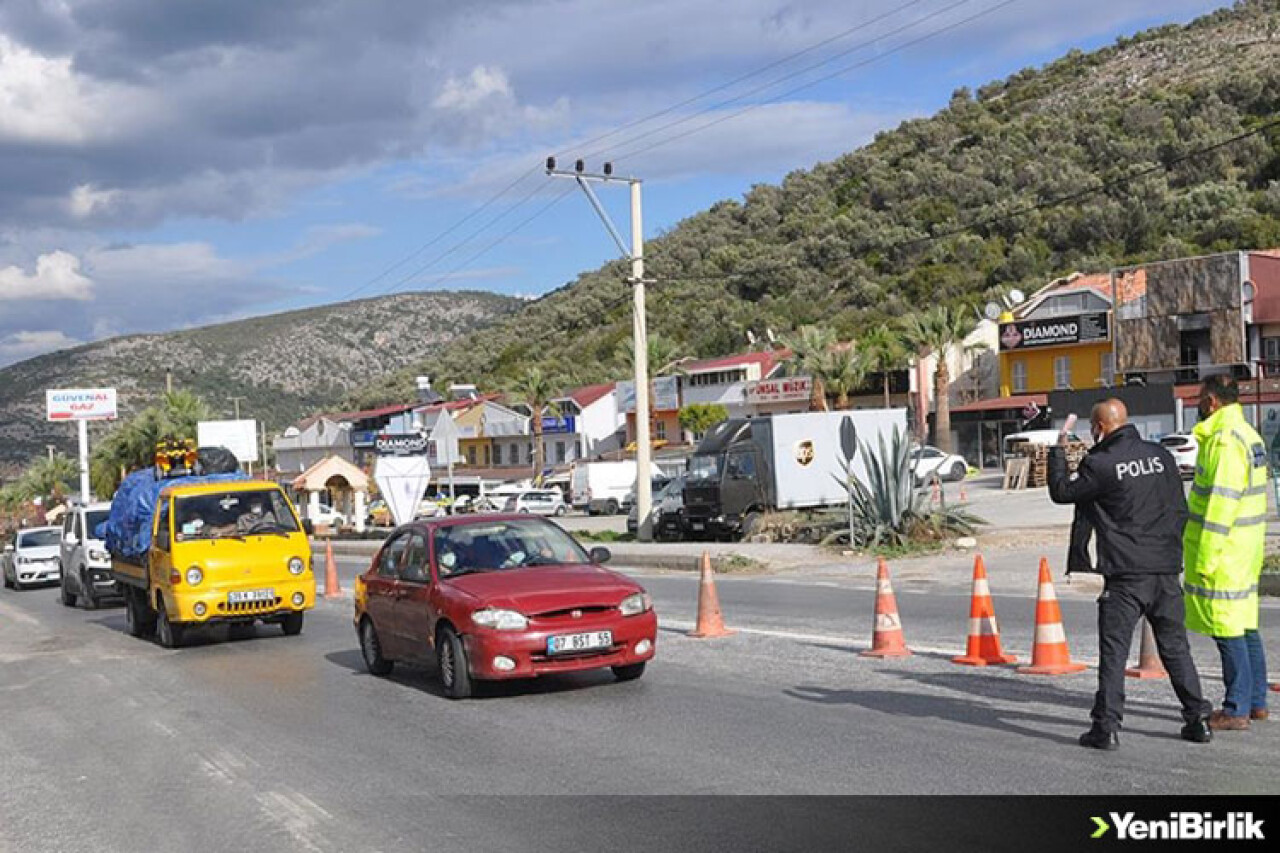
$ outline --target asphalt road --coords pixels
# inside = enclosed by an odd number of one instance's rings
[[[61,608],[52,588],[0,596],[0,850],[274,850],[545,849],[567,832],[556,810],[489,798],[526,794],[1061,793],[1274,793],[1280,723],[1265,723],[1199,747],[1176,739],[1179,717],[1167,682],[1133,682],[1121,751],[1101,754],[1076,747],[1093,693],[1093,672],[1048,679],[1017,675],[1008,668],[971,669],[949,663],[962,646],[968,599],[952,590],[901,591],[899,603],[914,657],[880,662],[856,656],[869,640],[873,597],[866,582],[729,576],[718,583],[722,605],[736,636],[712,641],[688,638],[697,593],[693,576],[642,574],[663,619],[658,658],[641,680],[619,685],[606,672],[502,685],[473,701],[442,699],[430,670],[400,668],[386,680],[365,675],[352,628],[350,598],[320,603],[300,637],[284,638],[274,626],[260,626],[255,639],[231,641],[219,636],[175,652],[126,636],[120,608],[91,612]],[[1032,599],[1018,594],[996,596],[1007,647],[1025,656],[1030,646]],[[1063,597],[1064,618],[1075,656],[1089,662],[1094,656],[1091,600]],[[1216,673],[1213,648],[1198,640],[1196,659]],[[1280,613],[1268,605],[1263,624],[1280,627]],[[1221,695],[1213,675],[1205,676],[1210,697]],[[343,560],[348,579],[361,561]]]

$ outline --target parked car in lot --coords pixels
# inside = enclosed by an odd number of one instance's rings
[[[681,474],[663,483],[660,487],[655,487],[651,511],[652,527],[654,538],[680,540],[683,536],[680,511],[683,506],[683,491],[686,477]],[[638,531],[638,510],[633,501],[627,519],[627,530],[634,536]]]
[[[58,582],[61,576],[60,561],[61,527],[50,526],[23,529],[16,532],[3,548],[3,580],[5,588],[22,589],[33,584]]]
[[[449,513],[446,507],[440,500],[429,498],[424,498],[418,502],[415,512],[415,518],[430,518],[443,517]]]
[[[385,501],[381,499],[376,499],[369,504],[366,519],[366,525],[384,527],[393,525],[393,519],[389,508]]]
[[[80,602],[86,609],[96,609],[104,598],[114,597],[120,594],[111,573],[111,559],[104,542],[94,533],[99,524],[107,519],[111,503],[101,502],[89,504],[72,504],[64,516],[60,548],[60,601],[71,608]]]
[[[938,448],[928,445],[914,449],[911,454],[911,464],[917,485],[921,485],[931,481],[935,475],[942,481],[956,482],[963,480],[968,472],[968,465],[964,457],[956,454],[948,454]]]
[[[387,675],[397,663],[435,659],[444,693],[451,698],[470,697],[477,681],[521,678],[609,667],[619,681],[639,678],[654,653],[658,621],[646,591],[632,579],[602,568],[610,556],[606,548],[594,548],[589,554],[557,524],[537,516],[504,514],[415,521],[398,529],[387,539],[368,570],[356,578],[354,622],[365,664],[373,675]]]
[[[320,503],[318,513],[308,515],[308,519],[313,525],[317,526],[326,525],[332,527],[343,527],[347,525],[347,519],[343,514],[335,510],[329,505]]]
[[[562,492],[557,489],[541,489],[528,491],[508,496],[502,507],[502,513],[525,513],[546,516],[562,516],[567,513],[568,508],[564,501]]]
[[[1161,437],[1160,442],[1173,456],[1184,479],[1193,477],[1195,470],[1198,453],[1198,441],[1192,433],[1177,433]]]

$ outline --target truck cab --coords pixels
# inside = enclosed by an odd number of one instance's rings
[[[682,526],[692,538],[719,538],[751,534],[762,513],[774,505],[771,487],[773,480],[769,458],[753,435],[753,422],[745,419],[733,419],[717,425],[698,446],[690,460],[683,496]]]
[[[118,559],[113,560],[113,575],[124,586],[130,633],[140,637],[154,630],[162,646],[180,646],[189,627],[210,624],[252,625],[256,621],[279,623],[287,636],[301,633],[305,611],[314,605],[315,585],[309,541],[295,509],[278,485],[258,481],[238,480],[167,486],[161,491],[152,516],[151,543],[143,566]]]

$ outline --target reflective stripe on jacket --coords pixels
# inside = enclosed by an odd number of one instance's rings
[[[1267,503],[1267,455],[1265,445],[1254,429],[1246,422],[1240,404],[1225,406],[1192,430],[1199,442],[1195,479],[1188,499],[1189,517],[1184,531],[1186,620],[1188,629],[1214,637],[1235,637],[1258,627],[1258,581],[1264,555]]]

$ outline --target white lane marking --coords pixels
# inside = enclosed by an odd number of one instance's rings
[[[324,838],[320,824],[331,819],[331,815],[313,801],[298,792],[283,792],[269,791],[254,795],[259,805],[266,816],[280,824],[301,845],[314,853],[323,853]]]
[[[175,738],[178,736],[176,730],[158,720],[151,720],[151,725],[162,733],[171,738]]]
[[[730,623],[727,627],[741,634],[790,640],[848,646],[850,651],[860,651],[864,648],[870,648],[870,644],[864,640],[843,636],[746,627]],[[964,652],[963,643],[952,646],[941,646],[927,645],[911,642],[908,637],[907,647],[914,652],[946,656],[961,656]],[[678,631],[691,632],[697,625],[693,622],[659,617],[660,627]],[[1019,656],[1018,666],[1030,662],[1030,655],[1022,650],[1005,647],[1003,652]],[[1205,677],[1221,678],[1221,670],[1197,666],[1197,671],[1203,681]],[[1098,664],[1097,657],[1079,658],[1072,654],[1072,660],[1096,669]]]

